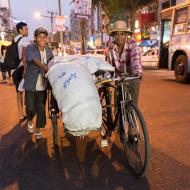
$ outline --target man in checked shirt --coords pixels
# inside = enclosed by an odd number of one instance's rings
[[[107,55],[107,59],[116,69],[116,74],[117,76],[121,74],[122,73],[126,73],[130,76],[139,76],[141,78],[139,79],[129,81],[130,85],[130,91],[132,98],[137,105],[138,101],[139,92],[140,84],[140,79],[141,79],[142,75],[142,67],[140,61],[140,51],[135,40],[128,37],[127,36],[129,33],[127,26],[125,21],[116,21],[113,26],[111,33],[113,39],[108,45]]]

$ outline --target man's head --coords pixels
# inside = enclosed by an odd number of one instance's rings
[[[127,25],[125,21],[116,21],[113,25],[112,32],[111,30],[111,34],[113,37],[115,42],[119,45],[123,45],[125,42],[127,35],[129,32],[128,27],[127,29]]]
[[[23,22],[19,22],[16,26],[17,30],[18,33],[24,36],[28,36],[28,28],[27,24]]]
[[[47,30],[41,27],[37,29],[36,29],[34,33],[35,40],[38,45],[38,46],[43,47],[45,47],[47,43],[48,39],[48,34]]]

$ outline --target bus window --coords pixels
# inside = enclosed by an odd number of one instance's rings
[[[177,34],[186,32],[187,26],[187,17],[188,13],[187,11],[187,7],[179,9],[177,9],[176,12],[174,27],[174,34]]]
[[[163,46],[164,47],[168,48],[168,44],[170,40],[170,36],[171,24],[171,19],[165,19],[167,20],[163,20],[163,30],[162,28],[163,32],[163,36],[162,40]]]

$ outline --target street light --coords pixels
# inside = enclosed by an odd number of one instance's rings
[[[36,17],[34,18],[40,18],[41,16],[42,15],[38,12],[35,12],[34,16]]]

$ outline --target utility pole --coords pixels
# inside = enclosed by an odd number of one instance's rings
[[[61,45],[62,55],[64,50],[63,45],[63,31],[60,31],[60,37]],[[59,0],[58,1],[59,15],[61,16],[62,15],[61,10],[61,1]]]
[[[80,18],[80,22],[81,34],[81,54],[85,54],[85,47],[86,49],[85,45],[86,41],[85,30],[85,18]]]
[[[54,15],[57,15],[57,12],[51,11],[48,10],[47,13],[51,15],[49,16],[46,17],[50,18],[51,24],[51,32],[53,36],[53,19],[55,18]],[[42,15],[41,16],[45,17],[47,16]]]
[[[60,17],[61,15],[61,4],[60,0],[58,0],[59,13]]]
[[[92,16],[92,12],[91,8],[92,0],[88,0],[74,1],[75,0],[71,1],[76,3],[75,6],[75,13],[78,18],[79,16],[80,22],[81,38],[81,54],[85,54],[86,44],[86,32],[87,28],[84,28],[88,25],[86,24],[90,16],[91,18]]]
[[[53,19],[56,17],[53,15],[57,15],[57,12],[51,11],[48,10],[47,13],[51,15],[49,16],[41,14],[39,16],[43,17],[48,18],[50,19],[51,27],[51,41],[53,41]]]

